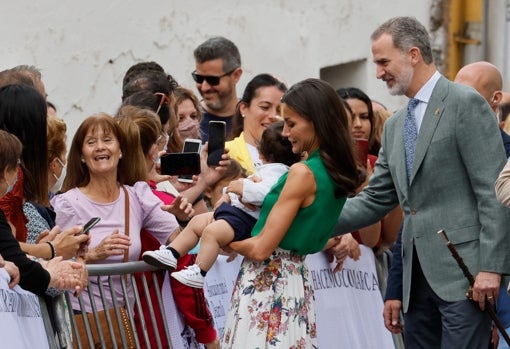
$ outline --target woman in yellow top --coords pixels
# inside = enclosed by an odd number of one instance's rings
[[[226,147],[229,151],[230,158],[238,161],[248,174],[253,174],[256,167],[262,165],[259,155],[257,147],[263,132],[269,125],[279,119],[279,115],[280,101],[287,88],[283,83],[274,77],[268,74],[259,74],[252,79],[247,85],[241,99],[238,104],[232,127],[232,134],[234,139],[226,143]]]

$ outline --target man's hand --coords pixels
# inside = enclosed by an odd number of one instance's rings
[[[207,165],[208,147],[207,143],[202,146],[201,157],[201,172],[199,176],[200,180],[205,181],[206,185],[209,186],[213,185],[219,181],[225,173],[230,165],[230,160],[229,151],[226,147],[225,149],[218,166],[214,167],[210,167]]]
[[[392,333],[397,334],[403,332],[403,327],[400,321],[400,313],[402,306],[402,302],[399,300],[387,300],[384,304],[383,316],[384,320],[385,327]]]
[[[350,233],[344,235],[333,238],[335,242],[333,246],[326,250],[327,254],[334,256],[336,259],[337,265],[333,271],[333,272],[337,272],[341,270],[343,266],[343,263],[348,256],[354,260],[358,260],[361,254],[359,243],[354,239]]]
[[[493,305],[499,294],[499,290],[501,279],[501,275],[496,273],[480,271],[476,277],[472,290],[472,299],[480,304],[478,305],[482,311],[485,309],[485,298]]]

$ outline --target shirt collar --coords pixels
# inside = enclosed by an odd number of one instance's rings
[[[429,101],[434,88],[437,82],[441,76],[441,74],[436,70],[434,74],[432,76],[422,87],[417,93],[414,97],[414,98],[419,100],[421,102],[428,103],[428,100]]]

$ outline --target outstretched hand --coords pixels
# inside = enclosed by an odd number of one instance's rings
[[[170,205],[162,205],[160,208],[176,216],[177,219],[181,221],[187,221],[194,215],[194,210],[191,203],[185,197],[178,195]]]

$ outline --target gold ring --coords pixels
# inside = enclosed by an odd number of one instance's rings
[[[487,296],[488,299],[493,299],[493,296]]]

